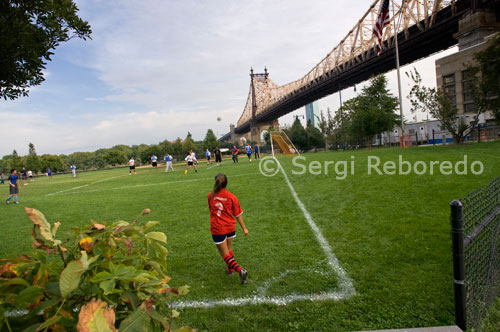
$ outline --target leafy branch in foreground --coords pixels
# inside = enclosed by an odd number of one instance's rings
[[[58,331],[75,330],[83,332],[106,331],[139,331],[171,331],[173,319],[180,314],[172,308],[172,303],[177,297],[188,293],[188,286],[173,289],[168,285],[166,237],[164,233],[149,230],[160,222],[151,221],[141,224],[137,218],[131,222],[118,221],[109,225],[91,220],[87,226],[72,228],[72,239],[62,241],[56,238],[59,223],[50,224],[42,213],[35,209],[25,208],[27,214],[33,223],[33,246],[36,250],[32,256],[22,255],[14,259],[0,259],[0,331]],[[185,326],[177,331],[192,331]],[[140,216],[148,214],[150,210],[146,208]]]

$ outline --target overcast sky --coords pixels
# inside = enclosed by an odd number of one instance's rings
[[[68,154],[77,151],[90,151],[119,144],[150,144],[185,136],[190,130],[195,140],[202,140],[209,127],[219,136],[229,131],[229,125],[237,121],[245,105],[249,87],[249,71],[251,66],[259,73],[267,66],[272,80],[281,85],[302,77],[340,41],[368,9],[373,0],[350,1],[342,0],[273,0],[226,1],[220,0],[148,0],[142,1],[120,0],[77,0],[80,17],[88,21],[92,28],[92,40],[74,39],[58,47],[45,72],[45,81],[40,86],[32,88],[29,96],[12,101],[0,101],[0,155],[10,154],[14,148],[22,155],[28,154],[28,142],[34,143],[38,153]],[[434,60],[456,50],[452,49],[414,64],[420,72],[426,85],[435,86]],[[319,100],[320,109],[336,110],[339,105],[338,93]],[[280,119],[281,124],[291,123],[294,114],[304,114],[304,107]],[[393,71],[388,76],[393,94],[397,95],[396,75]],[[403,98],[408,94],[410,83],[403,74]],[[343,100],[355,95],[351,87],[343,92]],[[414,117],[409,112],[409,104],[405,102],[405,114],[408,121]]]

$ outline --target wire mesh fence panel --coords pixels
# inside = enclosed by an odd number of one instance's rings
[[[500,295],[500,178],[497,178],[486,187],[474,191],[461,201],[463,205],[463,224],[465,237],[464,242],[465,284],[466,298],[466,315],[467,327],[479,329],[481,321],[486,315],[495,298]]]

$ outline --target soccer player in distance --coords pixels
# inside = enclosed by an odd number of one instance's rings
[[[255,158],[256,160],[260,158],[259,150],[259,146],[256,144],[255,143],[254,150]]]
[[[245,236],[248,234],[248,230],[245,226],[242,216],[243,212],[237,198],[233,194],[226,190],[227,182],[227,178],[225,174],[220,173],[215,176],[215,183],[212,191],[207,195],[210,212],[210,228],[213,240],[221,256],[227,265],[227,273],[231,274],[235,271],[240,274],[242,284],[247,283],[247,278],[248,272],[236,262],[232,249],[232,240],[236,237],[235,226],[235,217],[241,227]]]
[[[207,164],[208,165],[212,164],[211,163],[211,153],[208,148],[207,150],[206,148],[205,156],[206,154]]]
[[[245,147],[248,159],[249,159],[249,162],[253,161],[251,160],[252,152],[252,148],[250,144],[248,142],[247,145]]]
[[[132,156],[128,162],[129,168],[129,175],[131,175],[133,170],[134,175],[136,174],[135,163],[135,161],[133,157]]]
[[[214,151],[216,164],[218,167],[222,162],[222,157],[221,152],[219,148],[220,147],[216,147]]]
[[[18,204],[19,183],[19,177],[18,177],[16,169],[12,169],[8,178],[9,190],[9,195],[5,202],[7,204],[9,204],[11,198],[14,196],[14,200],[15,204]]]
[[[187,174],[189,167],[194,167],[195,171],[196,172],[197,172],[197,168],[196,164],[197,160],[195,155],[193,151],[191,149],[185,159],[186,163],[186,167],[185,174]]]
[[[154,153],[151,158],[152,166],[153,168],[157,169],[157,157]]]
[[[173,159],[172,156],[167,153],[166,152],[164,159],[166,163],[166,168],[165,172],[169,172],[168,171],[170,167],[171,171],[174,171],[172,163]]]
[[[232,150],[232,157],[233,163],[238,163],[238,153],[239,151],[235,144]]]

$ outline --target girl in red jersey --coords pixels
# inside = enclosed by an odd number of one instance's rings
[[[215,176],[214,190],[207,195],[210,212],[210,227],[213,240],[221,256],[227,265],[227,273],[230,274],[235,271],[239,273],[243,285],[247,282],[247,271],[237,264],[234,258],[232,247],[233,238],[236,237],[235,228],[235,217],[240,225],[245,236],[248,234],[248,230],[245,226],[242,216],[243,212],[237,198],[231,193],[225,189],[227,185],[227,178],[225,174],[220,173]]]

